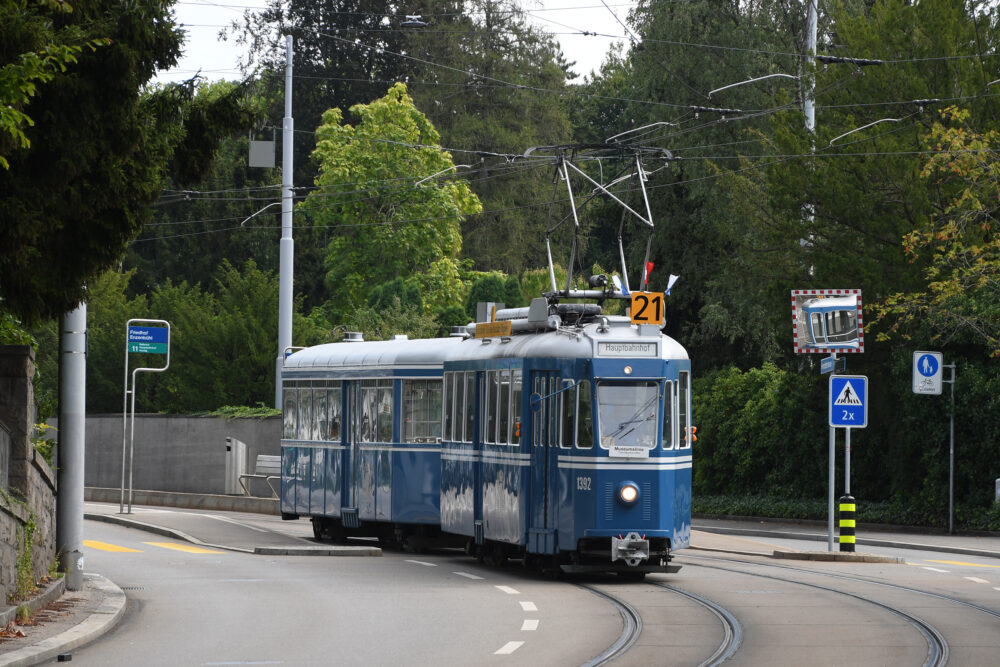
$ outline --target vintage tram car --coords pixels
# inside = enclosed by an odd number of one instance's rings
[[[500,310],[446,339],[333,342],[290,354],[283,366],[283,423],[280,507],[284,518],[311,517],[317,538],[369,535],[413,543],[425,538],[459,538],[470,551],[495,561],[510,557],[565,571],[617,571],[634,575],[677,570],[669,561],[674,550],[688,546],[691,524],[692,441],[690,360],[683,347],[652,324],[634,324],[629,317],[603,315],[598,304],[564,304],[542,297],[526,308]]]

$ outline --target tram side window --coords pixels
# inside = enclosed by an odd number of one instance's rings
[[[500,445],[509,443],[510,425],[511,418],[510,409],[511,382],[510,375],[510,371],[506,370],[497,373],[498,380],[499,384],[497,418],[498,422],[498,432],[497,441]]]
[[[456,401],[455,398],[455,373],[444,373],[444,404],[441,418],[443,426],[444,440],[454,440],[454,413]]]
[[[377,423],[376,442],[393,442],[393,416],[392,412],[393,400],[393,387],[392,380],[379,380],[377,383]]]
[[[300,388],[298,394],[298,419],[297,438],[301,440],[313,440],[312,417],[312,388]]]
[[[371,380],[365,380],[361,382],[360,393],[360,398],[358,407],[360,412],[359,426],[360,442],[375,442],[376,394],[375,381]]]
[[[448,386],[452,389],[451,400],[452,405],[447,408],[453,417],[453,432],[452,439],[457,442],[464,441],[464,430],[465,418],[464,414],[465,406],[465,378],[464,373],[453,373],[451,380]]]
[[[512,424],[510,443],[515,445],[520,442],[521,426],[522,377],[522,370],[513,370],[511,377],[511,402]]]
[[[662,443],[663,449],[673,449],[675,440],[674,425],[674,413],[676,407],[674,401],[674,382],[667,380],[664,384],[663,426],[662,431]]]
[[[812,324],[811,329],[814,342],[821,345],[826,343],[826,334],[823,325],[822,313],[815,312],[810,315]]]
[[[547,444],[554,446],[558,444],[560,429],[560,421],[561,407],[557,393],[561,383],[559,377],[550,377],[548,392],[549,398],[546,402],[548,405],[548,413],[547,417],[548,427],[548,435]]]
[[[342,404],[342,391],[340,383],[338,381],[333,387],[328,390],[328,407],[329,411],[328,428],[326,439],[332,441],[339,442],[341,438]]]
[[[328,420],[329,416],[328,407],[328,390],[324,387],[318,387],[313,389],[313,439],[318,440],[326,440],[328,433]]]
[[[542,400],[538,410],[533,410],[533,444],[536,446],[544,446],[547,437],[546,420],[546,401]],[[533,392],[543,398],[546,394],[546,384],[544,376],[535,376],[534,382]]]
[[[472,442],[474,438],[474,420],[475,412],[474,408],[475,402],[475,372],[470,371],[465,373],[465,406],[464,411],[465,417],[464,442]]]
[[[678,387],[678,423],[680,435],[680,448],[691,448],[690,417],[690,373],[686,371],[679,372]]]
[[[484,429],[483,442],[490,443],[495,443],[496,391],[495,383],[496,379],[496,374],[492,371],[488,371],[485,375],[483,405],[483,427]]]
[[[585,380],[578,383],[578,399],[577,436],[576,443],[579,448],[586,449],[591,449],[594,443],[593,432],[593,419],[591,389],[589,381]]]
[[[442,380],[403,380],[403,404],[404,442],[435,442],[441,437],[442,387]]]
[[[564,385],[562,393],[560,394],[562,406],[562,436],[559,443],[562,448],[572,448],[575,431],[575,426],[577,415],[577,399],[578,387],[574,386],[570,387],[571,382],[567,381]]]
[[[283,390],[283,426],[282,437],[286,439],[294,439],[296,435],[297,405],[297,389],[293,386],[286,386]]]

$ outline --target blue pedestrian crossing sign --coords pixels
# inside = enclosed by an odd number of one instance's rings
[[[867,427],[867,376],[831,375],[829,385],[830,392],[829,407],[829,423],[830,427],[863,428]]]

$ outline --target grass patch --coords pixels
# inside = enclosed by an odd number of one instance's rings
[[[196,413],[200,416],[220,417],[226,419],[249,418],[263,419],[282,415],[281,410],[266,406],[262,403],[258,402],[256,406],[222,406],[215,410],[206,412]]]

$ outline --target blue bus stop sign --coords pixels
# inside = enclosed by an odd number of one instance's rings
[[[863,428],[867,426],[867,376],[831,375],[829,385],[830,390],[829,407],[829,423],[830,427]]]

